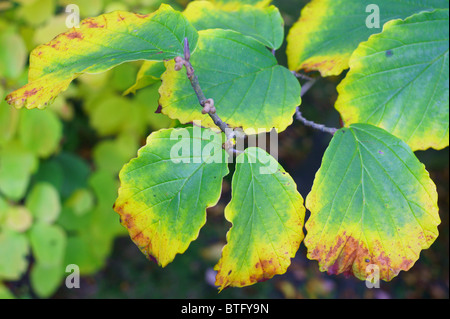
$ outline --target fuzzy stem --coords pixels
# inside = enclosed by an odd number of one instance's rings
[[[296,118],[305,125],[317,130],[334,135],[338,130],[339,129],[334,128],[330,128],[325,126],[325,125],[315,123],[304,118],[301,112],[297,106],[296,114]]]
[[[310,77],[303,74],[299,73],[295,71],[291,71],[291,73],[297,77],[297,78],[310,81],[310,80],[314,79]]]
[[[190,52],[189,43],[187,37],[184,40],[184,64],[186,68],[186,72],[189,79],[192,87],[198,99],[200,106],[204,107],[205,102],[207,99],[204,94],[201,88],[199,83],[198,78],[195,74],[195,70],[190,62]],[[227,123],[223,122],[219,116],[216,113],[210,112],[208,114],[215,124],[220,130],[226,134],[228,140],[234,138],[233,130],[230,129]]]
[[[312,87],[316,82],[317,81],[316,79],[312,79],[302,85],[301,88],[301,97],[303,97]]]

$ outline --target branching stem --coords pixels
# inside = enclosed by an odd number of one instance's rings
[[[195,71],[190,61],[191,52],[190,51],[188,39],[184,38],[184,58],[180,57],[175,58],[176,65],[175,66],[175,70],[180,71],[184,65],[186,72],[188,78],[201,106],[202,106],[204,114],[208,114],[218,128],[223,132],[224,132],[227,138],[226,149],[232,153],[238,152],[231,146],[233,144],[229,142],[236,137],[234,131],[216,114],[216,110],[214,106],[214,101],[211,99],[207,99],[202,90],[197,76],[196,76]],[[333,135],[336,133],[337,129],[333,128],[329,128],[324,125],[317,124],[304,118],[297,106],[296,113],[296,118],[305,125],[321,131],[329,133]],[[296,72],[292,72],[296,77],[309,80],[303,85],[301,94],[302,96],[313,86],[317,79],[310,78]]]
[[[320,131],[334,135],[338,130],[339,129],[334,128],[330,128],[325,126],[325,125],[315,123],[315,122],[307,120],[308,119],[304,118],[301,112],[297,106],[296,113],[296,118],[305,125]]]
[[[301,97],[303,97],[312,87],[315,83],[316,83],[317,79],[310,79],[312,80],[308,80],[308,82],[304,83],[301,87]]]
[[[183,64],[185,67],[187,76],[196,95],[200,104],[205,112],[204,113],[209,115],[215,124],[221,131],[225,133],[227,140],[233,139],[235,137],[232,129],[216,114],[216,110],[212,99],[207,99],[204,94],[201,88],[199,83],[198,78],[195,74],[195,70],[190,62],[190,52],[189,43],[187,37],[184,40],[184,58],[177,57],[175,60],[177,64],[175,68],[176,70],[180,70]]]
[[[291,71],[293,75],[295,75],[297,78],[310,81],[314,79],[310,77],[303,74],[299,73],[295,71]]]
[[[303,123],[305,125],[314,129],[334,135],[337,131],[339,129],[326,127],[325,125],[315,123],[312,121],[308,120],[304,118],[299,108],[300,107],[297,107],[296,112],[296,119]],[[292,72],[297,78],[306,80],[308,81],[304,83],[301,88],[301,97],[303,97],[312,87],[317,81],[317,79],[316,78],[312,78],[302,74],[292,71]]]

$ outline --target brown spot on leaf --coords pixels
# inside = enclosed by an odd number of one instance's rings
[[[325,70],[330,71],[334,68],[337,63],[335,59],[328,59],[330,60],[325,59],[325,60],[314,62],[308,62],[303,64],[302,67],[306,72],[310,72],[324,69]]]
[[[336,239],[334,246],[330,247],[326,244],[319,244],[311,251],[309,258],[319,260],[322,269],[333,275],[342,274],[347,277],[353,275],[362,280],[366,277],[366,268],[369,264],[373,264],[379,267],[380,274],[380,278],[384,280],[389,281],[396,276],[402,270],[409,270],[415,262],[405,256],[393,259],[384,249],[383,245],[377,240],[373,240],[370,244],[370,251],[364,242],[344,233]]]
[[[96,22],[92,20],[87,20],[86,23],[88,26],[88,28],[103,28],[104,26],[105,25],[100,25]]]
[[[277,274],[276,267],[274,267],[272,258],[271,258],[267,260],[261,260],[255,264],[255,269],[261,269],[262,273],[258,271],[256,274],[251,275],[249,279],[250,283],[262,282],[267,280],[271,278],[276,274]]]
[[[130,237],[135,244],[148,259],[153,261],[159,264],[159,263],[156,257],[151,255],[152,249],[151,234],[144,229],[138,227],[132,214],[128,213],[126,209],[128,202],[126,202],[120,205],[115,205],[114,209],[120,216],[121,224],[128,229]]]
[[[58,49],[59,48],[59,44],[62,42],[58,40],[59,41],[51,42],[52,44],[50,46],[55,49]],[[41,51],[40,53],[42,53]]]
[[[79,39],[83,39],[83,37],[82,33],[75,31],[73,32],[71,32],[66,35],[67,38],[71,39],[75,39],[75,38]]]
[[[146,15],[135,13],[136,17],[143,19],[147,18],[149,15],[150,14],[144,14]]]
[[[30,90],[26,90],[23,95],[26,99],[27,98],[34,95],[38,92],[38,89],[37,88],[33,88],[33,89],[29,91]]]
[[[413,266],[414,262],[405,258],[404,256],[403,259],[403,260],[400,266],[401,269],[403,270],[407,270],[411,268]]]

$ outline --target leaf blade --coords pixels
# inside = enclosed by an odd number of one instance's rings
[[[380,32],[383,24],[393,19],[405,18],[415,13],[425,11],[431,11],[437,8],[448,8],[448,1],[438,0],[427,1],[419,0],[405,2],[401,0],[379,1],[375,4],[379,7],[380,15],[380,28],[368,28],[365,21],[371,13],[366,11],[367,6],[373,3],[369,1],[333,0],[313,0],[305,6],[302,10],[300,19],[293,25],[287,37],[288,44],[287,51],[289,70],[320,71],[322,76],[338,75],[344,70],[348,68],[348,63],[351,55],[360,42],[367,40],[371,34]]]
[[[174,259],[176,254],[185,252],[191,241],[196,239],[201,228],[206,223],[206,208],[214,206],[220,198],[222,179],[228,172],[226,154],[222,149],[222,135],[218,135],[209,130],[197,128],[162,130],[150,135],[145,146],[140,150],[137,158],[125,165],[120,174],[121,185],[114,209],[121,217],[122,225],[126,227],[135,243],[147,257],[156,259],[159,264],[164,267]],[[179,142],[185,151],[183,157],[173,158],[172,148],[177,146]],[[202,153],[207,146],[211,146],[214,154]],[[209,163],[213,156],[218,156],[217,161]],[[187,156],[187,148],[193,147],[193,151]],[[209,140],[211,136],[215,137],[211,145]],[[181,160],[178,164],[172,160]],[[194,147],[193,143],[197,143],[198,148]],[[189,160],[183,164],[182,160]]]
[[[273,128],[283,132],[292,122],[296,107],[301,103],[299,82],[290,71],[279,65],[273,55],[265,47],[255,40],[233,31],[215,29],[199,31],[198,51],[191,56],[191,62],[196,72],[201,87],[206,96],[214,99],[217,112],[221,119],[232,127],[241,127],[245,130],[259,129],[269,131]],[[174,119],[178,119],[183,123],[188,123],[194,120],[201,120],[203,126],[212,128],[216,126],[208,116],[201,113],[197,98],[186,75],[174,70],[174,61],[166,62],[166,71],[162,77],[162,84],[159,91],[161,96],[160,101],[163,113]]]
[[[273,0],[243,0],[239,1],[233,0],[211,0],[212,3],[227,10],[231,10],[236,9],[243,5],[251,5],[256,7],[263,8],[269,5],[272,1]]]
[[[193,51],[195,47],[197,38],[197,32],[181,14],[175,11],[169,6],[162,4],[160,9],[149,15],[143,15],[119,11],[105,14],[95,18],[89,18],[82,21],[80,28],[71,30],[58,36],[48,43],[38,47],[31,53],[30,62],[29,83],[6,97],[9,104],[13,104],[17,107],[25,106],[29,108],[42,107],[53,100],[57,95],[68,87],[72,80],[82,73],[96,73],[103,72],[121,63],[138,60],[149,60],[162,61],[182,54],[184,37],[188,37]],[[75,54],[81,50],[82,54]]]
[[[350,61],[351,71],[338,87],[339,96],[335,106],[341,114],[346,125],[354,123],[367,123],[381,127],[408,143],[413,150],[424,150],[431,147],[441,149],[448,146],[449,116],[448,59],[449,55],[448,10],[438,10],[431,12],[424,12],[402,20],[394,20],[385,25],[383,32],[373,36],[355,51]]]
[[[223,249],[221,258],[215,268],[218,272],[216,278],[216,284],[221,290],[229,286],[242,287],[272,278],[275,274],[284,274],[290,264],[290,259],[294,257],[303,238],[302,230],[305,210],[302,197],[297,191],[295,183],[274,158],[258,148],[249,148],[237,158],[236,170],[232,184],[232,199],[225,211],[225,218],[233,224],[227,235],[227,244]],[[275,169],[262,174],[261,169]]]
[[[382,129],[366,124],[355,124],[337,132],[325,154],[322,165],[318,172],[311,192],[306,198],[306,206],[312,213],[306,224],[307,234],[304,242],[308,250],[308,258],[319,261],[320,270],[333,274],[353,275],[362,280],[367,279],[366,267],[373,264],[379,267],[381,279],[388,281],[395,277],[401,270],[408,271],[418,258],[421,250],[429,248],[438,235],[437,226],[440,222],[436,188],[424,166],[418,160],[406,144]]]
[[[266,46],[272,49],[278,49],[282,44],[284,36],[284,22],[278,9],[274,6],[260,8],[249,5],[243,5],[233,10],[226,10],[207,1],[195,1],[188,4],[187,8],[183,13],[198,31],[203,30],[218,28],[236,31],[252,37],[256,39]]]

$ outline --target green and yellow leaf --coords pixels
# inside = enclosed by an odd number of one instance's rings
[[[296,184],[273,157],[260,148],[249,148],[237,158],[236,170],[233,177],[232,186],[232,199],[225,211],[225,218],[233,224],[227,235],[227,244],[223,249],[221,258],[215,268],[218,272],[216,278],[216,284],[221,290],[229,286],[240,287],[246,286],[269,279],[275,275],[285,273],[290,263],[290,259],[294,257],[304,236],[303,229],[305,210],[303,203],[303,199],[296,189]]]
[[[162,130],[150,135],[145,146],[139,150],[138,157],[125,166],[119,174],[121,185],[114,209],[120,216],[122,225],[127,228],[133,241],[146,256],[156,260],[158,264],[164,267],[174,259],[176,254],[185,252],[191,241],[196,239],[201,228],[206,223],[206,208],[216,205],[220,197],[223,177],[228,174],[227,159],[227,154],[222,148],[224,136],[199,127],[184,129],[176,129]]]
[[[83,20],[79,28],[74,28],[58,36],[48,43],[38,47],[31,53],[30,60],[29,83],[6,97],[8,102],[18,107],[26,106],[28,108],[43,107],[54,99],[57,95],[68,87],[72,80],[83,73],[99,73],[125,62],[139,60],[163,61],[183,54],[183,47],[184,37],[188,38],[192,50],[196,48],[197,32],[181,13],[174,11],[170,6],[162,4],[160,9],[149,15],[144,15],[120,11],[105,14],[95,18],[90,18]]]
[[[335,107],[340,113],[346,125],[357,123],[366,123],[381,127],[403,140],[414,150],[424,150],[430,148],[442,149],[449,145],[449,32],[449,9],[421,13],[402,20],[389,21],[385,26],[382,33],[372,36],[368,41],[361,44],[351,57],[349,74],[338,87],[339,94]]]
[[[273,127],[280,132],[286,129],[292,122],[296,107],[301,103],[299,82],[289,70],[277,64],[277,60],[266,47],[254,39],[233,31],[227,30],[214,29],[200,31],[197,51],[191,57],[191,61],[199,80],[200,85],[207,98],[214,98],[218,116],[232,127],[241,127],[245,130],[254,129],[263,129],[269,132]],[[166,71],[162,77],[162,84],[159,91],[161,95],[160,102],[164,114],[183,123],[189,123],[195,120],[201,120],[202,126],[214,128],[215,125],[208,115],[203,115],[196,95],[184,72],[178,72],[174,70],[174,61],[168,61],[166,65]]]
[[[287,39],[288,45],[287,50],[288,62],[290,70],[320,71],[322,76],[338,75],[344,70],[348,68],[351,55],[360,43],[367,40],[370,35],[380,32],[383,24],[393,19],[405,18],[415,13],[426,11],[431,11],[437,8],[448,8],[449,2],[445,0],[416,0],[412,1],[396,0],[382,0],[376,2],[380,12],[380,28],[368,28],[365,21],[372,15],[370,10],[366,11],[367,7],[375,2],[369,0],[360,1],[348,0],[313,0],[302,9],[300,19],[293,26],[289,32]]]
[[[217,6],[223,8],[221,9],[230,10],[234,10],[238,9],[243,5],[250,5],[261,8],[267,7],[273,1],[271,0],[239,0],[241,1],[235,0],[211,0],[210,2],[214,3]],[[203,3],[203,0],[198,1]]]
[[[254,38],[266,46],[272,49],[278,49],[282,44],[284,37],[284,22],[278,9],[274,6],[260,8],[249,5],[243,5],[236,9],[232,10],[226,10],[207,1],[194,1],[189,4],[183,13],[198,31],[217,28],[236,31]]]
[[[131,93],[135,94],[137,90],[148,86],[156,83],[160,80],[162,75],[166,69],[163,62],[157,61],[144,61],[144,62],[139,70],[137,75],[135,84],[125,91],[123,95],[127,95]]]
[[[368,124],[355,124],[336,132],[324,156],[322,165],[317,174],[311,191],[306,200],[306,206],[312,213],[306,224],[307,234],[304,242],[308,250],[308,258],[319,261],[320,270],[333,274],[353,275],[363,281],[374,267],[378,267],[381,280],[389,281],[399,274],[401,270],[408,271],[418,259],[421,250],[429,248],[438,235],[437,227],[440,223],[436,187],[425,168],[419,161],[406,143],[382,129]]]
[[[192,24],[198,31],[217,28],[233,30],[255,38],[270,48],[277,49],[281,46],[284,36],[283,20],[277,8],[273,6],[268,7],[261,1],[258,2],[262,5],[253,5],[259,1],[234,2],[194,1],[189,3],[183,14]],[[124,95],[135,92],[140,89],[154,83],[160,79],[162,74],[165,70],[165,66],[162,62],[152,61],[145,61],[140,70],[137,76],[136,83],[125,92]],[[266,1],[268,5],[271,1]]]

